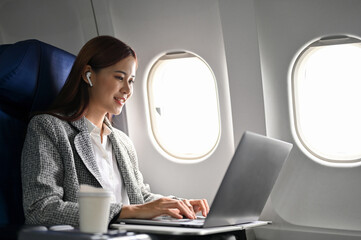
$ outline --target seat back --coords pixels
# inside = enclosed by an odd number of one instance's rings
[[[27,40],[12,44],[0,45],[0,167],[0,226],[4,229],[8,229],[14,226],[21,226],[24,222],[24,217],[22,205],[22,193],[20,173],[20,162],[22,149],[30,114],[31,112],[45,110],[57,95],[65,82],[75,59],[75,56],[51,45],[35,40]],[[3,239],[0,234],[0,239]]]

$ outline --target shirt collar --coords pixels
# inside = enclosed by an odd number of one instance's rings
[[[88,119],[85,116],[84,118],[86,121],[87,126],[89,133],[94,133],[100,136],[100,131],[102,130],[95,125]],[[103,125],[103,129],[104,127],[103,136],[107,136],[112,133],[112,131],[104,122]]]

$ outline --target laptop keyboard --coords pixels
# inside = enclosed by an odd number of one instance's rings
[[[192,225],[203,225],[204,223],[205,218],[202,216],[197,217],[197,219],[190,219],[186,218],[180,219],[174,218],[170,216],[164,215],[165,216],[160,216],[152,219],[152,220],[166,222],[173,222],[184,223]]]

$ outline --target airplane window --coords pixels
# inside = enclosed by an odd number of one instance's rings
[[[168,53],[159,58],[151,68],[148,78],[148,95],[151,127],[155,141],[162,150],[170,159],[183,160],[190,160],[203,159],[211,154],[218,143],[220,136],[220,118],[217,87],[215,77],[209,65],[201,58],[191,53],[186,52]]]
[[[321,39],[313,43],[304,49],[296,60],[292,72],[291,83],[293,107],[293,115],[295,126],[295,132],[299,141],[301,148],[307,152],[311,153],[311,157],[317,160],[324,160],[335,163],[351,163],[360,162],[361,158],[361,113],[360,109],[361,103],[361,40],[352,37],[338,36]]]

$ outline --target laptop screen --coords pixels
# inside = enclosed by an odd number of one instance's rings
[[[287,158],[292,148],[292,144],[249,132],[245,132],[237,147],[234,155],[227,170],[213,202],[208,216],[203,227],[234,225],[248,222],[257,221],[264,207],[279,174],[284,162]]]

